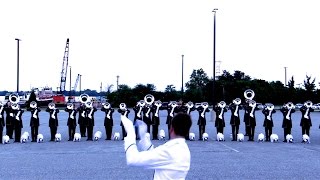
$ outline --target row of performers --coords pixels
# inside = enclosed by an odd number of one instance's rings
[[[206,118],[205,113],[209,112],[208,103],[203,103],[196,108],[188,104],[183,106],[181,101],[176,104],[169,104],[166,109],[156,103],[149,105],[141,105],[140,101],[133,109],[135,114],[134,121],[141,120],[147,124],[149,134],[152,126],[152,139],[158,139],[158,128],[160,124],[159,111],[162,110],[167,110],[168,113],[166,123],[168,126],[168,135],[171,122],[171,120],[176,113],[183,112],[188,114],[192,111],[197,110],[199,114],[199,118],[197,124],[199,127],[199,139],[202,139],[202,135],[205,131],[206,123]],[[233,142],[236,140],[236,136],[239,132],[240,121],[239,110],[243,109],[245,110],[244,119],[246,130],[246,135],[249,136],[249,141],[253,141],[256,123],[255,115],[255,111],[258,110],[254,101],[249,101],[243,105],[234,100],[232,104],[228,106],[222,101],[217,104],[213,109],[216,113],[215,126],[217,129],[217,133],[223,133],[225,122],[224,113],[230,109],[232,113],[231,112],[230,124],[232,127]],[[76,109],[73,104],[69,104],[65,110],[65,111],[69,113],[67,124],[69,131],[69,141],[72,141],[74,135],[76,126],[79,124],[81,136],[85,138],[87,133],[88,137],[88,140],[92,140],[94,121],[94,113],[98,110],[89,103],[83,103]],[[23,125],[21,117],[25,110],[19,108],[19,105],[12,106],[9,101],[6,105],[0,106],[0,130],[1,134],[0,138],[2,138],[3,128],[6,124],[6,133],[11,139],[13,136],[13,132],[15,132],[15,141],[19,142]],[[283,120],[282,127],[284,130],[284,138],[287,134],[291,134],[292,123],[291,118],[291,114],[295,112],[295,110],[292,103],[287,103],[280,110],[283,114]],[[113,116],[114,110],[108,102],[100,110],[105,112],[104,124],[106,133],[106,140],[111,140],[113,123]],[[31,117],[30,122],[32,142],[35,142],[38,134],[38,129],[40,125],[39,120],[39,116],[40,108],[34,105],[26,110],[31,112]],[[270,136],[272,132],[273,125],[272,114],[276,112],[273,105],[267,106],[261,111],[265,116],[263,126],[265,127],[266,141],[270,140]],[[45,111],[50,113],[49,120],[49,125],[51,133],[51,141],[54,141],[54,137],[57,132],[58,122],[58,117],[59,109],[56,109],[52,102]],[[312,125],[310,116],[310,112],[315,111],[306,104],[300,108],[303,115],[301,119],[302,134],[306,134],[309,135],[310,128]],[[126,108],[125,104],[121,103],[117,113],[128,116],[130,110]],[[126,137],[126,132],[121,123],[123,137]],[[4,123],[4,112],[6,112],[6,123]],[[76,115],[78,112],[78,123],[76,121]]]

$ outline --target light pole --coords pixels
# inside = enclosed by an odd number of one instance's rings
[[[183,74],[184,66],[184,55],[182,55],[182,80],[181,93],[182,99],[183,101],[184,89],[183,76],[184,72]]]
[[[285,86],[287,86],[287,67],[284,67],[285,71]]]
[[[19,93],[19,43],[21,40],[17,38],[14,39],[17,41],[17,93]]]
[[[71,66],[69,66],[70,70],[70,80],[69,87],[70,85],[69,95],[69,99],[70,99],[72,94],[71,93],[71,79],[72,81],[71,76]]]
[[[119,75],[115,76],[117,77],[117,90],[118,92],[119,83],[118,85],[119,79]]]
[[[79,85],[80,87],[80,96],[81,94],[81,83],[82,75],[80,73],[80,81]]]
[[[214,13],[213,29],[213,81],[212,85],[213,83],[212,88],[213,88],[212,95],[212,104],[214,107],[215,103],[214,91],[215,87],[215,69],[216,63],[215,56],[216,52],[215,54],[216,46],[216,11],[219,9],[215,8],[212,12]]]

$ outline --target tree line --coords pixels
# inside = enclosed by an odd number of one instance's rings
[[[253,79],[248,75],[238,70],[231,73],[226,70],[224,70],[222,74],[216,78],[214,85],[214,94],[213,91],[213,79],[208,77],[205,71],[202,69],[194,69],[191,74],[189,80],[185,84],[186,88],[184,92],[177,90],[175,86],[171,84],[166,86],[165,91],[156,91],[156,86],[153,84],[138,84],[132,88],[124,84],[120,84],[116,90],[112,91],[113,85],[107,87],[106,91],[100,92],[93,90],[87,89],[80,92],[73,92],[65,91],[65,95],[79,96],[80,94],[85,93],[91,96],[98,96],[105,97],[109,103],[114,104],[126,103],[130,107],[134,106],[138,101],[143,99],[145,95],[152,94],[155,98],[155,100],[160,100],[164,102],[183,100],[185,102],[191,101],[194,102],[207,102],[212,106],[213,98],[213,93],[215,102],[225,101],[227,104],[231,103],[233,99],[238,98],[244,99],[244,91],[251,88],[255,93],[254,101],[261,103],[272,103],[276,105],[281,105],[288,102],[301,103],[310,100],[314,103],[320,102],[320,89],[316,89],[315,79],[310,76],[306,76],[302,87],[295,87],[295,81],[293,75],[286,86],[280,81],[273,81],[269,82],[261,79]],[[0,94],[10,93],[7,91],[1,91]]]
[[[146,94],[152,94],[156,100],[160,100],[163,102],[182,100],[186,102],[190,101],[194,102],[208,102],[212,105],[213,99],[215,103],[222,101],[224,101],[228,104],[232,102],[233,99],[238,98],[244,99],[244,91],[251,88],[255,93],[254,101],[261,103],[272,103],[276,105],[281,105],[288,102],[298,103],[302,103],[310,99],[314,103],[320,102],[320,90],[316,88],[315,79],[310,76],[306,76],[302,87],[295,88],[294,76],[291,77],[286,86],[280,81],[273,81],[269,82],[261,79],[253,79],[248,75],[241,71],[237,70],[232,74],[224,69],[222,75],[217,77],[214,84],[214,97],[213,96],[213,79],[208,77],[203,69],[192,70],[189,81],[185,84],[186,90],[183,92],[177,90],[172,84],[167,86],[164,92],[156,91],[156,87],[152,84],[137,84],[135,87],[131,88],[127,85],[119,85],[118,90],[106,92],[106,97],[110,103],[115,104],[125,103],[129,106],[135,105],[137,101],[143,99]]]

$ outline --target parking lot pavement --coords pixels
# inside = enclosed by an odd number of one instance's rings
[[[230,112],[225,114],[226,121],[225,134],[226,141],[222,142],[215,141],[215,129],[209,113],[207,115],[207,124],[206,129],[209,135],[209,141],[205,142],[201,141],[187,141],[191,152],[191,168],[186,179],[316,179],[320,178],[319,174],[320,148],[320,132],[319,128],[320,112],[313,112],[311,115],[313,125],[311,129],[311,144],[305,144],[301,143],[301,127],[299,126],[301,115],[299,111],[293,114],[293,125],[292,134],[296,143],[283,143],[283,131],[281,127],[282,119],[282,115],[279,111],[273,116],[274,122],[274,133],[278,133],[280,140],[278,143],[263,142],[236,142],[230,141],[229,135],[231,131],[229,124]],[[135,167],[128,167],[126,164],[123,146],[123,141],[105,141],[103,121],[104,114],[99,111],[95,114],[96,125],[94,131],[99,130],[103,132],[102,140],[95,142],[82,140],[81,142],[68,142],[66,120],[67,114],[62,111],[59,115],[59,126],[58,130],[62,135],[62,142],[49,142],[50,134],[50,130],[48,126],[48,114],[41,111],[40,118],[41,124],[39,132],[43,133],[45,137],[45,143],[24,143],[26,144],[15,143],[0,145],[0,168],[1,179],[152,179],[153,171]],[[264,130],[262,126],[263,122],[263,116],[261,112],[256,111],[257,122],[256,133],[255,137]],[[198,138],[197,112],[192,112],[193,124],[191,130]],[[115,125],[113,130],[121,133],[120,122],[120,116],[115,112],[114,117]],[[24,126],[23,131],[30,131],[29,124],[30,113],[23,114]],[[168,130],[165,124],[166,111],[161,111],[161,124],[160,129]],[[164,143],[163,141],[152,141],[157,146]],[[240,127],[240,131],[244,131],[243,122]],[[134,117],[130,112],[129,118]]]

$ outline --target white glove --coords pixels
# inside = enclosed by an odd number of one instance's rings
[[[136,120],[136,125],[138,128],[138,132],[140,140],[138,144],[138,148],[142,151],[144,151],[149,150],[152,146],[152,144],[150,139],[150,135],[151,134],[147,133],[147,126],[144,122],[140,120]]]
[[[126,116],[122,115],[121,116],[121,120],[124,128],[125,128],[127,135],[124,139],[124,144],[125,152],[132,144],[136,144],[136,136],[134,128],[132,121],[127,118]]]

